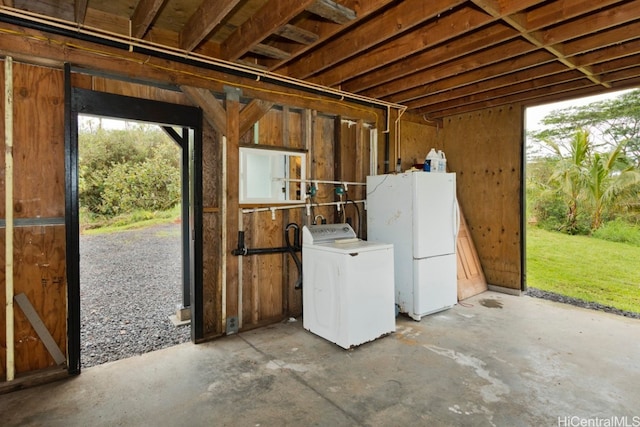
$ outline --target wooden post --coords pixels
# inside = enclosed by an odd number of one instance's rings
[[[240,105],[239,100],[240,94],[238,89],[225,87],[226,95],[226,111],[227,115],[226,128],[227,132],[226,139],[226,156],[223,160],[226,164],[226,193],[224,197],[226,205],[226,216],[224,221],[227,232],[226,245],[223,249],[228,255],[235,247],[235,237],[239,229],[238,219],[239,199],[239,177],[238,173],[239,159],[239,141]],[[241,288],[242,284],[238,282],[238,257],[226,256],[226,279],[223,284],[226,288],[226,326],[227,334],[237,331],[239,327],[239,310],[241,298]],[[230,239],[229,232],[233,238]]]
[[[14,231],[13,212],[13,67],[12,58],[8,56],[5,59],[5,209],[6,213],[5,262],[6,308],[5,312],[6,316],[6,380],[10,381],[14,380],[15,374],[15,360],[14,335],[13,276],[13,235]]]

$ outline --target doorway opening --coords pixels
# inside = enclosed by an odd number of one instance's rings
[[[80,115],[78,136],[79,150],[80,277],[81,311],[81,365],[85,368],[156,350],[189,341],[189,297],[183,286],[183,247],[185,237],[181,231],[182,218],[181,147],[158,125]]]
[[[68,369],[70,374],[79,374],[81,367],[81,355],[86,351],[90,357],[92,348],[83,349],[81,305],[80,224],[80,186],[87,184],[81,181],[79,149],[79,124],[81,116],[102,117],[156,125],[180,147],[180,174],[181,202],[179,227],[179,255],[172,258],[180,259],[182,306],[188,307],[191,319],[190,337],[193,342],[203,338],[202,255],[202,111],[197,108],[69,87],[67,93],[66,184],[67,271],[68,293],[67,303],[68,317]],[[135,271],[140,268],[128,266],[132,259],[140,258],[139,254],[125,254],[124,242],[107,247],[111,255],[125,256],[115,261],[107,262],[106,273],[98,274],[98,281],[103,286],[111,286],[110,292],[114,292],[119,285],[108,281],[110,272],[114,275],[121,270]],[[139,301],[131,300],[125,289],[120,289],[121,296],[130,306],[127,310],[133,318],[140,317],[144,319],[150,309],[146,300]],[[117,316],[99,316],[101,310],[96,310],[100,321],[113,324],[120,335],[126,335],[136,328]],[[141,272],[144,277],[153,280],[166,250],[162,250],[153,257],[146,271]],[[115,200],[130,195],[119,188],[113,191]],[[177,232],[165,230],[152,234],[157,238]],[[140,284],[130,275],[123,280],[134,286]],[[123,344],[122,340],[112,341],[103,345],[119,347]],[[147,347],[153,348],[158,334],[146,338],[151,340]],[[159,291],[152,288],[143,290],[143,295],[152,294]],[[150,196],[145,193],[134,197],[145,197]],[[132,174],[122,173],[125,177]]]

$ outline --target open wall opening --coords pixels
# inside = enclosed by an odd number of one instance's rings
[[[180,148],[180,173],[181,202],[179,230],[181,237],[181,277],[183,305],[188,306],[192,321],[190,335],[193,342],[202,337],[202,168],[201,111],[196,108],[68,87],[68,98],[71,102],[67,117],[67,129],[66,190],[67,230],[68,312],[69,372],[80,373],[80,357],[82,353],[81,326],[81,287],[80,254],[80,185],[84,185],[80,171],[79,128],[79,116],[84,115],[126,119],[140,122],[157,124]],[[146,301],[141,301],[138,305],[134,303],[130,310],[141,314],[147,310]],[[108,263],[117,269],[129,264],[131,256],[126,256],[118,262]],[[114,321],[120,328],[119,333],[127,335],[126,323],[119,323],[120,319],[103,319]],[[129,192],[117,190],[114,199],[129,197]],[[123,253],[123,244],[110,247],[109,251]],[[153,277],[155,270],[151,264],[143,275]],[[148,190],[136,196],[154,198]],[[130,173],[124,173],[125,180]],[[162,169],[157,164],[154,169]],[[146,293],[154,293],[150,288]],[[172,232],[163,231],[160,235]]]
[[[526,261],[528,294],[640,318],[640,293],[637,286],[638,266],[640,262],[640,149],[638,134],[640,127],[640,90],[611,93],[527,109],[526,199],[527,233]]]
[[[181,147],[159,126],[145,123],[109,119],[101,117],[79,116],[78,146],[80,237],[81,365],[87,367],[152,351],[188,341],[190,337],[188,316],[181,316],[183,307],[189,307],[188,294],[184,295],[183,248],[185,241],[180,224],[190,219],[182,216],[183,195],[181,183]]]

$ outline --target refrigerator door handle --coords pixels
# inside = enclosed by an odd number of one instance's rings
[[[459,203],[458,202],[457,197],[454,197],[454,210],[454,226],[456,228],[452,231],[454,231],[454,237],[456,240],[460,229],[460,225],[461,219]]]

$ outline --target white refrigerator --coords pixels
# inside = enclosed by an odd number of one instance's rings
[[[409,172],[400,174],[387,174],[367,177],[367,233],[369,241],[394,243],[394,261],[395,301],[400,311],[419,321],[423,316],[449,308],[457,303],[457,273],[456,242],[460,224],[460,217],[456,194],[456,175],[452,173]]]

